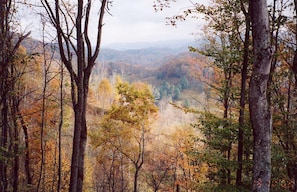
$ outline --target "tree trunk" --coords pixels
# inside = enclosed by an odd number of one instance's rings
[[[244,46],[243,55],[243,61],[241,75],[241,82],[240,103],[239,119],[238,138],[238,167],[236,175],[236,183],[237,187],[242,185],[242,181],[243,161],[243,157],[244,137],[244,132],[243,128],[245,124],[245,114],[246,94],[246,90],[247,76],[249,61],[249,51],[250,39],[249,41],[250,35],[250,19],[249,12],[245,11],[244,6],[242,1],[241,4],[241,9],[243,10],[245,17],[246,21],[245,22],[246,27],[245,34]]]
[[[137,192],[138,184],[138,177],[139,169],[136,165],[135,169],[136,168],[134,176],[134,190],[132,191]]]
[[[8,35],[9,31],[9,27],[7,24],[10,15],[9,10],[9,6],[7,5],[7,1],[1,1],[0,10],[0,67],[0,81],[1,85],[0,90],[0,102],[1,100],[0,107],[0,111],[1,115],[0,119],[1,129],[0,145],[1,149],[0,156],[4,157],[0,162],[0,191],[7,191],[7,159],[6,161],[7,156],[6,152],[7,146],[7,136],[9,127],[8,122],[8,93],[9,85],[8,81],[9,75],[8,55],[9,51],[8,42],[9,40]]]
[[[60,120],[58,130],[58,176],[57,191],[60,191],[61,187],[62,179],[62,130],[64,119],[64,99],[63,89],[64,73],[64,68],[62,64],[61,64],[60,68],[61,66],[60,84]]]
[[[77,102],[74,107],[75,119],[75,123],[73,143],[73,148],[71,169],[70,186],[70,192],[82,191],[83,181],[84,159],[85,146],[86,138],[86,105],[87,99],[86,97],[88,92],[87,88],[84,83],[84,72],[85,62],[84,43],[82,31],[83,4],[83,0],[78,0],[78,6],[77,10],[78,10],[76,21],[77,43],[77,69],[78,67],[77,73],[78,79],[76,83],[77,97]]]
[[[25,122],[23,117],[18,107],[17,112],[20,119],[21,125],[24,133],[25,141],[25,172],[26,177],[27,181],[27,184],[30,185],[32,184],[32,178],[30,168],[30,161],[29,146],[29,142],[28,129]]]
[[[19,133],[16,121],[16,119],[15,118],[14,135],[14,150],[13,148],[14,152],[14,168],[13,173],[14,171],[13,178],[14,176],[13,185],[13,192],[18,192],[19,176],[20,175],[19,172]]]
[[[45,38],[44,31],[44,27],[46,26],[43,26],[43,60],[44,64],[43,69],[43,75],[44,75],[43,79],[42,98],[41,120],[40,133],[40,149],[41,155],[40,170],[37,187],[36,191],[38,192],[41,186],[41,191],[44,191],[45,184],[44,181],[45,180],[44,175],[46,171],[45,165],[46,163],[46,152],[45,147],[46,143],[45,139],[44,139],[47,126],[46,119],[47,114],[46,109],[46,93],[48,85],[48,75],[49,71],[50,63],[47,62],[46,54],[45,49],[45,45],[44,36]]]
[[[70,181],[70,185],[69,192],[74,192],[78,191],[78,182],[79,177],[78,173],[80,156],[80,142],[82,126],[82,106],[81,99],[78,99],[78,105],[77,103],[74,107],[75,118],[74,129],[73,145],[72,149],[73,149],[72,153],[71,172]],[[78,94],[80,93],[79,91]]]
[[[250,83],[249,98],[249,102],[250,114],[253,131],[254,140],[253,147],[254,145],[253,166],[253,175],[252,192],[268,192],[270,188],[271,174],[271,148],[272,126],[272,121],[270,107],[268,104],[267,93],[267,85],[268,83],[271,65],[272,52],[270,42],[269,22],[268,15],[267,4],[266,0],[251,0],[251,14],[252,28],[254,51],[255,59]]]
[[[6,91],[7,85],[5,82],[7,81],[7,77],[4,77],[3,81],[0,83],[2,83],[1,90],[1,101],[2,99],[1,105],[2,109],[1,110],[1,135],[0,142],[1,152],[0,156],[5,157],[1,160],[0,165],[0,187],[1,185],[0,191],[6,191],[7,189],[7,162],[6,158],[7,156],[6,151],[7,147],[8,127],[9,129],[8,122],[8,110],[7,97],[7,93]],[[4,73],[8,73],[8,70],[5,70]],[[2,76],[6,76],[8,75],[4,75]]]
[[[11,116],[13,123],[13,137],[11,134],[12,145],[14,157],[13,177],[13,182],[12,186],[13,188],[13,192],[17,192],[18,191],[19,179],[19,130],[18,123],[17,110],[19,107],[19,98],[16,92],[17,91],[13,91],[10,95]],[[16,78],[15,70],[13,65],[10,66],[11,80],[11,88],[12,90],[16,90]]]

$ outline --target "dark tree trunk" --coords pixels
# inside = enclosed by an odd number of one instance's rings
[[[61,190],[62,178],[62,130],[64,119],[64,98],[63,90],[64,72],[64,68],[61,63],[60,85],[60,120],[58,130],[58,176],[57,191],[59,191]]]
[[[61,13],[60,4],[59,0],[55,0],[55,8],[51,7],[50,1],[46,0],[41,1],[49,16],[56,30],[60,53],[62,61],[69,73],[71,78],[71,91],[74,114],[74,130],[72,154],[70,182],[69,191],[72,192],[81,192],[83,188],[84,172],[84,160],[87,137],[86,112],[87,100],[89,85],[89,80],[93,66],[95,65],[95,61],[98,56],[100,48],[104,13],[107,6],[108,0],[102,0],[97,24],[98,25],[96,46],[92,46],[88,34],[89,22],[92,4],[92,0],[78,0],[77,2],[75,28],[76,40],[70,39],[72,35],[72,31],[66,31],[73,26],[69,26],[65,29],[61,23],[62,18],[66,20],[65,13]],[[74,49],[77,57],[77,67],[74,69],[72,62],[72,56],[71,49]],[[72,24],[72,21],[68,22]]]
[[[13,192],[18,192],[19,190],[18,191],[19,177],[19,133],[18,129],[17,124],[15,124],[14,131],[14,155],[15,153],[14,162],[14,167],[13,174],[14,172],[13,177],[14,177],[13,184]]]
[[[266,0],[251,0],[251,14],[252,28],[254,51],[255,59],[250,83],[249,98],[250,115],[253,131],[254,140],[253,171],[253,175],[252,192],[268,192],[270,188],[271,174],[271,148],[272,126],[272,121],[270,107],[268,104],[267,93],[267,86],[270,72],[272,55],[272,51],[270,43],[270,35],[268,13]]]
[[[13,123],[13,136],[11,136],[14,157],[13,178],[13,185],[12,183],[13,188],[13,192],[18,192],[19,178],[19,132],[17,112],[19,107],[19,98],[15,91],[13,91],[10,95],[10,100],[11,110],[12,114],[11,115]],[[12,79],[11,82],[11,88],[12,90],[16,90],[16,76],[15,72],[14,65],[11,65],[10,68],[11,68],[10,71]]]
[[[3,7],[3,6],[7,6],[2,4],[0,9],[1,11],[1,26],[0,26],[3,30],[4,31],[1,31],[1,62],[0,61],[1,69],[0,73],[1,77],[1,88],[0,86],[1,96],[0,101],[1,101],[0,105],[1,119],[0,126],[1,124],[1,134],[0,143],[1,151],[0,156],[7,157],[7,154],[5,154],[5,150],[7,147],[7,133],[9,125],[8,124],[8,102],[7,104],[8,99],[7,95],[8,83],[7,84],[8,78],[8,68],[7,59],[6,61],[7,54],[6,39],[5,39],[7,34],[5,32],[5,20],[3,20],[5,16],[5,11]],[[0,191],[5,191],[7,188],[7,177],[6,173],[7,165],[5,158],[3,158],[0,163],[0,187],[1,185]]]
[[[236,185],[241,187],[242,183],[243,161],[244,143],[244,134],[245,116],[246,95],[246,89],[247,77],[249,61],[249,51],[250,39],[249,41],[250,35],[250,20],[249,11],[247,12],[244,7],[242,0],[241,2],[241,8],[245,16],[246,21],[245,22],[246,27],[245,34],[244,46],[243,55],[243,61],[241,75],[241,82],[240,103],[239,119],[238,138],[238,167],[236,175]],[[250,8],[250,4],[248,9],[249,10]]]
[[[83,0],[78,0],[77,11],[76,25],[77,43],[77,74],[76,89],[77,93],[76,98],[72,98],[74,105],[75,120],[74,127],[74,131],[72,159],[71,168],[70,187],[69,192],[81,191],[82,184],[83,180],[83,173],[79,173],[81,157],[80,147],[81,143],[81,137],[84,124],[84,111],[83,113],[84,107],[84,101],[85,99],[83,79],[84,79],[83,75],[85,63],[84,58],[84,43],[82,33],[82,24],[83,4]],[[74,87],[74,85],[71,86]]]
[[[23,131],[25,139],[25,169],[25,173],[27,181],[27,184],[30,185],[32,184],[32,179],[30,167],[30,161],[29,144],[29,140],[28,129],[25,122],[23,117],[19,110],[19,108],[17,112],[20,119],[21,124]]]
[[[1,151],[0,156],[4,157],[0,162],[0,187],[1,185],[0,191],[6,191],[7,189],[7,162],[6,157],[8,157],[8,155],[6,152],[7,147],[8,131],[9,127],[8,122],[8,105],[7,100],[8,102],[6,87],[7,89],[7,84],[4,82],[7,82],[7,75],[2,75],[4,76],[3,78],[1,90],[1,101],[2,99],[1,105],[2,109],[1,110],[1,123],[0,121],[1,127],[1,137],[0,141]],[[8,74],[8,70],[4,70],[4,73]]]
[[[0,120],[1,132],[0,145],[1,149],[0,156],[4,157],[0,162],[0,191],[7,191],[7,159],[8,155],[6,152],[8,151],[7,144],[8,136],[9,122],[8,118],[9,118],[8,106],[9,76],[9,66],[8,61],[9,51],[12,47],[8,47],[10,39],[8,35],[9,33],[9,25],[8,25],[10,14],[10,5],[9,1],[1,1],[0,10],[0,68],[0,81],[1,85],[0,89],[1,93],[0,98],[0,111],[1,115]]]
[[[138,188],[137,190],[138,186],[138,176],[139,170],[136,166],[136,168],[134,176],[134,190],[132,191],[137,192]]]

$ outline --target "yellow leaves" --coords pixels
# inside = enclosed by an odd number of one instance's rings
[[[88,158],[86,158],[85,163],[85,167],[84,182],[84,186],[83,184],[84,191],[92,191],[93,183],[94,182],[93,179],[93,175],[95,171],[94,168],[94,164],[95,164],[92,159]]]
[[[112,87],[108,79],[107,80],[106,78],[102,80],[99,85],[97,89],[97,92],[100,94],[105,94],[109,95],[113,92]]]
[[[202,182],[206,180],[206,174],[208,170],[208,166],[202,163],[198,152],[203,150],[203,145],[196,139],[198,135],[192,127],[181,127],[176,129],[176,131],[171,134],[171,149],[173,153],[175,153],[176,160],[178,165],[178,180],[184,188],[190,188],[190,183],[194,182],[198,180]]]
[[[108,79],[103,79],[99,84],[97,89],[96,91],[97,99],[100,103],[103,110],[104,111],[105,109],[109,109],[111,105],[114,98],[113,97],[113,91],[112,86]]]

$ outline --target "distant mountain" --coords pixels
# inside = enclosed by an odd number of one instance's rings
[[[102,47],[102,48],[106,48],[118,50],[127,50],[136,49],[155,48],[166,48],[178,50],[182,51],[186,51],[188,46],[192,46],[197,44],[198,43],[191,39],[187,39],[183,40],[176,40],[156,41],[145,41],[141,42],[121,43],[114,43],[103,46]]]
[[[197,53],[192,53],[188,51],[182,52],[178,50],[167,48],[144,48],[146,49],[128,50],[124,50],[102,49],[98,61],[98,65],[95,65],[93,78],[99,75],[110,78],[117,74],[121,75],[127,80],[131,82],[138,81],[146,82],[156,87],[160,87],[164,82],[168,82],[172,86],[178,86],[183,78],[187,78],[189,84],[189,88],[202,93],[203,85],[197,77],[204,74],[204,68],[205,58]]]
[[[175,100],[185,100],[185,94],[188,99],[193,96],[187,93],[192,93],[201,94],[204,90],[204,85],[203,80],[212,74],[206,70],[205,65],[207,62],[204,57],[196,53],[189,52],[187,46],[180,48],[172,46],[173,47],[148,47],[140,49],[127,49],[121,50],[102,48],[96,64],[92,73],[91,83],[96,84],[104,77],[112,79],[117,75],[121,75],[126,80],[130,82],[141,81],[151,84],[154,88],[155,99],[160,100],[165,97],[169,97]],[[28,38],[21,44],[27,49],[28,53],[42,53],[43,46],[41,42],[32,38]],[[57,45],[53,44],[49,44],[45,47],[47,51],[52,53],[52,47],[55,51],[55,58],[59,58],[59,55]]]
[[[97,61],[101,62],[117,62],[126,63],[134,65],[140,65],[148,67],[157,67],[159,66],[163,63],[175,56],[186,51],[178,50],[180,49],[162,48],[146,48],[142,49],[121,50],[107,49],[102,49],[98,58]]]

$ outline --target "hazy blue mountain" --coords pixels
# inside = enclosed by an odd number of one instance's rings
[[[168,41],[170,40],[162,41],[151,42],[147,41],[140,42],[124,43],[114,43],[107,45],[101,47],[104,48],[108,48],[118,50],[127,50],[136,49],[155,48],[167,48],[181,51],[186,51],[188,46],[192,46],[198,43],[194,40],[193,39],[189,40],[190,39],[186,39],[184,40],[176,40]]]
[[[119,62],[126,63],[134,65],[140,65],[144,66],[155,67],[159,66],[167,60],[168,60],[174,56],[179,54],[183,51],[182,50],[167,48],[145,48],[143,49],[119,50],[109,49],[102,49],[98,58],[99,63],[100,62]],[[187,51],[186,48],[183,52]]]

